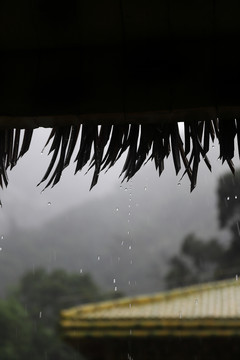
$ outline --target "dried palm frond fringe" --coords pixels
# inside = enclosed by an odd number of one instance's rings
[[[59,181],[63,171],[70,163],[79,139],[78,151],[75,159],[76,165],[75,174],[89,163],[89,169],[94,168],[91,188],[97,184],[100,172],[111,168],[122,155],[127,152],[126,159],[121,174],[124,180],[129,180],[147,161],[152,160],[160,177],[164,167],[164,161],[172,152],[173,164],[178,175],[183,163],[185,173],[189,178],[192,192],[196,185],[199,164],[201,157],[211,171],[211,166],[207,156],[210,146],[210,142],[217,138],[220,146],[220,159],[227,162],[232,172],[234,173],[234,166],[232,160],[234,153],[234,139],[237,135],[239,154],[240,152],[240,120],[212,120],[184,122],[184,133],[182,139],[178,123],[152,124],[119,124],[109,125],[81,124],[53,128],[47,142],[46,146],[51,142],[49,154],[53,154],[48,168],[40,183],[47,181],[45,188],[56,185]],[[18,159],[26,153],[30,146],[33,130],[8,129],[0,131],[0,187],[8,185],[7,168],[12,169],[16,164]]]

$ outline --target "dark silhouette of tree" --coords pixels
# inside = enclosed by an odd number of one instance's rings
[[[78,360],[83,359],[80,353],[71,348],[61,340],[59,329],[60,311],[67,308],[89,302],[94,302],[115,297],[117,293],[102,293],[92,278],[89,274],[78,274],[68,273],[64,270],[55,270],[49,273],[44,269],[40,268],[33,271],[26,272],[22,277],[17,288],[10,293],[5,300],[0,301],[0,360],[24,360],[28,359],[39,360]]]
[[[213,280],[214,278],[217,267],[222,258],[224,250],[222,246],[214,239],[207,241],[198,238],[193,234],[189,234],[184,238],[181,246],[179,255],[176,255],[170,258],[169,263],[169,269],[165,277],[165,283],[167,288],[171,288],[189,285],[206,281]]]
[[[227,278],[236,276],[240,271],[240,170],[236,170],[235,176],[228,172],[219,178],[217,190],[218,204],[218,213],[219,227],[228,230],[230,234],[230,241],[223,255],[222,260],[217,269],[216,278],[220,279],[223,278]]]

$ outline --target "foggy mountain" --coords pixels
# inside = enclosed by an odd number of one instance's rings
[[[188,178],[184,177],[178,186],[181,175],[176,177],[170,162],[160,179],[155,172],[153,164],[147,164],[132,181],[123,184],[115,178],[115,182],[99,195],[94,194],[95,189],[86,197],[85,184],[78,183],[78,187],[69,185],[73,193],[73,204],[53,213],[65,203],[66,194],[60,184],[60,190],[48,190],[45,200],[38,192],[39,201],[45,201],[45,209],[40,208],[36,200],[26,205],[26,197],[21,196],[22,202],[14,206],[14,197],[4,199],[7,204],[3,211],[5,215],[5,229],[1,244],[0,263],[1,283],[0,294],[3,295],[6,288],[15,283],[25,270],[43,266],[50,270],[61,267],[71,271],[82,273],[90,272],[99,284],[106,289],[114,291],[123,291],[128,294],[159,291],[163,288],[162,277],[165,271],[168,257],[177,250],[183,237],[192,231],[201,238],[221,237],[225,240],[226,235],[218,233],[217,224],[216,201],[216,181],[219,174],[227,168],[220,168],[215,156],[213,161],[215,165],[214,174],[210,174],[201,163],[198,187],[190,194]],[[33,213],[39,211],[38,206],[43,212],[43,216],[39,218],[39,225],[30,220]],[[60,199],[50,202],[46,202],[47,198],[53,198],[54,191],[60,193]],[[77,180],[71,174],[71,180],[68,179],[68,184]],[[80,199],[83,193],[82,201],[76,204],[76,197]],[[21,186],[21,175],[17,178]],[[16,206],[20,208],[16,215]],[[105,174],[101,180],[103,185]],[[51,216],[47,219],[47,211]]]

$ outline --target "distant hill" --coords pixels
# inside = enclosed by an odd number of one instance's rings
[[[130,294],[157,291],[163,288],[162,275],[166,268],[166,260],[178,247],[183,237],[190,232],[194,232],[203,238],[214,236],[222,236],[217,230],[215,197],[216,175],[208,174],[204,167],[200,178],[198,187],[190,195],[188,182],[185,178],[178,187],[178,179],[170,168],[159,180],[152,167],[146,166],[131,182],[116,187],[106,195],[83,203],[43,223],[38,227],[21,227],[13,222],[9,230],[1,241],[0,266],[1,280],[0,295],[4,295],[6,288],[16,283],[20,275],[26,270],[35,268],[40,265],[50,269],[60,267],[76,272],[91,272],[96,281],[106,289],[123,291]]]

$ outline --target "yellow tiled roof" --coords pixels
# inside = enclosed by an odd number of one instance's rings
[[[63,335],[67,337],[103,337],[108,336],[121,337],[129,335],[134,336],[164,336],[169,335],[196,336],[203,336],[216,335],[220,336],[229,335],[240,335],[240,281],[230,280],[188,287],[171,291],[156,294],[148,296],[131,297],[113,301],[85,305],[62,311],[61,316],[61,326],[63,331]]]

